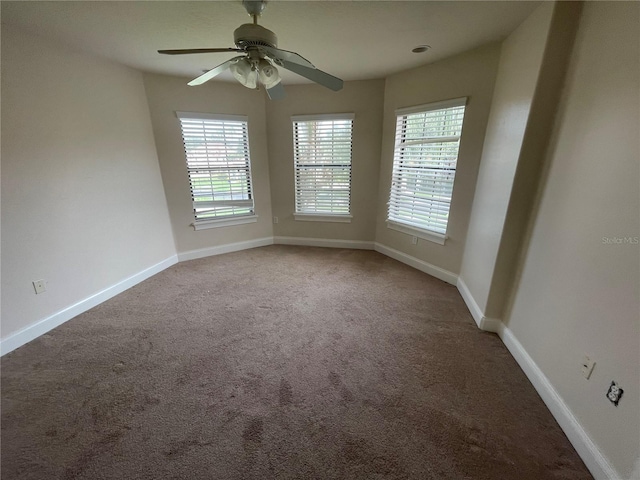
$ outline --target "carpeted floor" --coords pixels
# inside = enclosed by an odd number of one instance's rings
[[[497,336],[478,331],[456,288],[375,252],[283,246],[272,246],[182,263],[159,274],[2,358],[1,479],[431,479],[568,480],[592,478],[546,407]]]

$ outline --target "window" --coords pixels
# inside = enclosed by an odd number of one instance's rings
[[[207,228],[253,222],[257,220],[254,211],[254,203],[251,178],[247,117],[242,116],[214,115],[195,113],[176,112],[180,120],[192,198],[195,221],[193,225],[196,230]]]
[[[397,111],[396,135],[391,189],[388,207],[388,227],[442,244],[445,241],[462,127],[465,109],[466,98],[459,99],[404,109]]]
[[[351,222],[350,205],[351,167],[353,114],[339,114],[335,115],[292,116],[293,126],[295,170],[295,208],[294,219],[299,220],[314,220],[338,222]]]

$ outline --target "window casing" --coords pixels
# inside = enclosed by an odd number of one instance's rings
[[[396,134],[391,187],[388,208],[388,227],[443,244],[446,238],[447,228],[466,102],[466,98],[453,100],[403,109],[397,111]]]
[[[353,114],[336,114],[332,115],[292,116],[293,128],[295,179],[295,210],[294,217],[298,220],[311,220],[349,222],[351,217],[350,212],[352,145]]]
[[[195,221],[193,225],[195,229],[208,228],[253,222],[256,220],[252,187],[248,132],[248,120],[246,116],[215,115],[199,113],[176,112],[180,121],[191,191],[193,210]]]

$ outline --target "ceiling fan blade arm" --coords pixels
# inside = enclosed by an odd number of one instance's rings
[[[279,83],[268,89],[266,89],[267,94],[270,100],[279,100],[284,98],[285,96],[285,91],[281,81]]]
[[[343,88],[343,80],[340,79],[318,69],[310,68],[294,63],[286,61],[282,61],[282,67],[330,89],[337,92]]]
[[[303,66],[310,68],[316,68],[313,64],[297,53],[266,46],[262,46],[260,47],[268,57],[273,59],[276,63],[280,64],[285,61]]]
[[[243,56],[237,56],[217,66],[194,79],[187,83],[190,86],[195,86],[200,85],[208,81],[228,69],[231,65],[233,63],[239,59],[243,58]]]
[[[190,49],[184,49],[162,50],[158,50],[158,53],[168,55],[181,55],[188,54],[211,53],[236,52],[243,51],[236,48],[232,48],[212,48]]]

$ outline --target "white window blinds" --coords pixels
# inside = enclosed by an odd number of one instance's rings
[[[350,213],[351,168],[353,114],[341,114],[339,115],[297,116],[292,117],[293,125],[295,171],[295,212],[305,214],[346,215]]]
[[[240,116],[221,116],[193,113],[177,112],[181,126],[196,223],[225,218],[250,215],[254,215],[254,202],[252,190],[247,118]]]
[[[465,109],[466,98],[449,101],[397,111],[396,135],[391,188],[388,212],[388,221],[443,235],[446,233],[457,162],[459,145]]]

